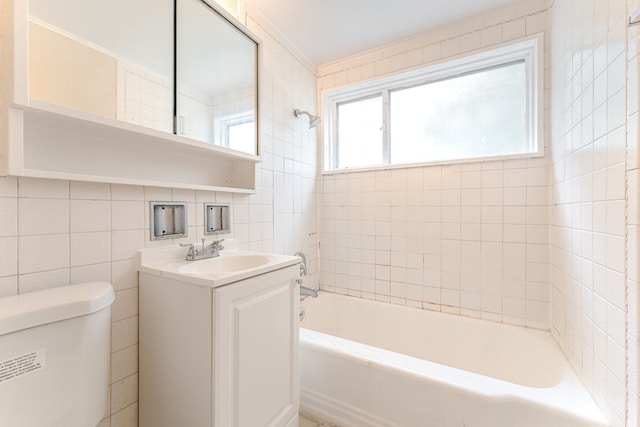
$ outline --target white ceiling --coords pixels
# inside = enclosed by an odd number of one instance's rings
[[[322,64],[342,58],[449,23],[513,2],[515,0],[248,0],[272,23],[280,34],[314,65]]]

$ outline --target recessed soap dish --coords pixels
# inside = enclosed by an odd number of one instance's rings
[[[229,210],[230,206],[229,204],[215,203],[204,203],[205,233],[206,235],[230,233],[230,217]]]
[[[150,202],[150,224],[151,240],[174,238],[183,237],[187,235],[187,207],[185,202]]]

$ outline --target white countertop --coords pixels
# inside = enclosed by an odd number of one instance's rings
[[[186,261],[185,259],[188,248],[173,245],[164,247],[143,249],[138,252],[137,267],[138,271],[154,275],[170,278],[208,287],[218,287],[297,264],[301,261],[300,257],[234,249],[235,245],[233,241],[225,242],[227,249],[222,250],[219,257],[193,261]],[[242,256],[247,256],[264,259],[261,265],[231,271],[209,272],[197,272],[193,273],[188,270],[201,268],[206,271],[207,261],[212,260],[218,265],[223,265],[225,258],[230,259]],[[197,263],[206,263],[197,265]]]

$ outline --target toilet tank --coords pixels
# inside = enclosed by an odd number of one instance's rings
[[[23,427],[95,427],[104,416],[107,405],[109,378],[111,305],[114,299],[114,293],[111,284],[104,282],[91,282],[0,298],[0,426]]]

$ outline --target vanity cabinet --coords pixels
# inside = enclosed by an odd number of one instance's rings
[[[298,329],[299,293],[297,282],[300,267],[293,265],[216,288],[140,272],[140,335],[139,402],[141,427],[208,426],[226,427],[297,426],[299,402],[298,367]]]
[[[118,0],[107,2],[28,0],[3,0],[0,4],[0,175],[5,175],[250,193],[256,189],[256,163],[260,161],[258,146],[259,125],[258,76],[260,45],[258,39],[232,17],[206,0]],[[179,9],[181,19],[174,35],[174,6]],[[194,60],[193,48],[200,53],[199,61]],[[214,33],[217,43],[206,43]],[[236,41],[221,45],[227,39]]]

